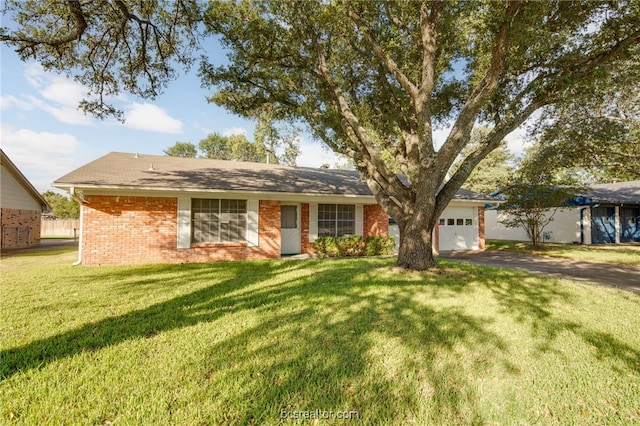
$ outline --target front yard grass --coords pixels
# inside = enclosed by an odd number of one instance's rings
[[[595,245],[562,244],[558,243],[544,243],[538,248],[534,248],[530,242],[499,240],[487,240],[486,245],[487,249],[492,250],[506,251],[521,254],[531,254],[593,262],[635,265],[640,265],[640,244],[636,243],[623,244]]]
[[[340,417],[355,419],[357,424],[639,424],[640,418],[640,295],[512,271],[441,261],[441,272],[404,272],[393,267],[394,259],[294,260],[124,267],[71,267],[75,253],[61,252],[3,259],[0,310],[0,423],[29,425],[168,424],[313,424],[318,416],[320,424],[346,424]]]

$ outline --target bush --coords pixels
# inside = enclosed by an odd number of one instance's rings
[[[322,258],[333,257],[351,257],[374,256],[393,254],[395,243],[394,238],[390,236],[370,236],[366,237],[358,236],[332,237],[326,236],[321,236],[314,241],[313,246],[318,257]]]

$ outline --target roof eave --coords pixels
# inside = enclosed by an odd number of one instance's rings
[[[38,202],[43,212],[50,211],[51,207],[37,190],[22,173],[6,154],[0,149],[1,162],[13,177],[18,181],[34,200]]]
[[[301,199],[325,199],[336,198],[347,199],[351,201],[376,203],[374,195],[358,194],[306,193],[284,192],[254,191],[230,190],[198,188],[179,188],[167,187],[163,188],[135,186],[109,185],[91,185],[56,181],[53,184],[54,187],[68,191],[73,187],[75,191],[102,193],[108,194],[125,193],[135,196],[152,193],[159,194],[169,194],[173,196],[178,196],[182,194],[188,195],[207,194],[225,194],[241,196],[249,196],[258,197],[264,199],[275,199],[279,198],[290,199],[296,198]]]

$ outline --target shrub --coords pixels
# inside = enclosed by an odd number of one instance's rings
[[[313,246],[318,257],[322,258],[331,257],[351,257],[374,256],[393,254],[395,244],[393,236],[369,236],[365,237],[359,236],[348,236],[340,237],[320,236],[314,241]]]

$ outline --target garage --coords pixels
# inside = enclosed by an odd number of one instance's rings
[[[440,218],[438,223],[439,237],[439,251],[464,250],[478,250],[480,245],[478,217],[478,207],[447,207]]]

